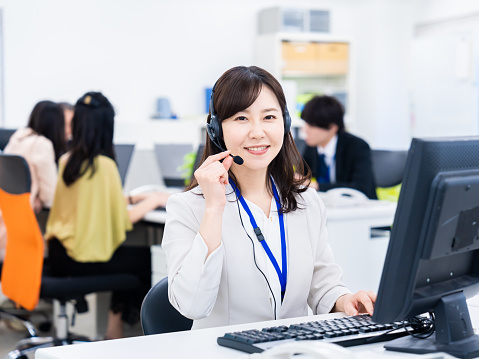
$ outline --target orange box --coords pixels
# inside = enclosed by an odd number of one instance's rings
[[[316,67],[315,44],[308,42],[290,42],[282,41],[282,70],[283,74],[291,73],[296,74],[303,74],[314,73]]]
[[[330,75],[340,75],[347,74],[349,67],[349,43],[314,43],[316,63],[315,72],[319,74]]]

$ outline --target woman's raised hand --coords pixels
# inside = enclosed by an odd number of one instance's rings
[[[226,151],[209,156],[195,172],[194,175],[200,186],[205,199],[206,208],[211,207],[223,208],[226,203],[226,199],[225,188],[228,183],[228,171],[233,162],[233,158],[229,155],[231,151]]]

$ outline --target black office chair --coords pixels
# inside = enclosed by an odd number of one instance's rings
[[[8,129],[0,128],[0,149],[2,152],[8,143],[10,138],[16,130],[14,129]]]
[[[189,330],[192,328],[193,321],[180,314],[170,303],[168,297],[168,278],[166,277],[161,280],[152,288],[150,290],[145,297],[141,309],[141,323],[144,335],[160,334],[165,333]]]
[[[135,289],[141,285],[136,276],[128,274],[95,275],[67,277],[57,277],[49,275],[43,265],[43,239],[35,216],[29,200],[31,181],[28,165],[24,159],[19,156],[0,154],[0,206],[7,231],[7,246],[2,271],[2,290],[6,296],[21,306],[30,309],[34,308],[39,298],[59,300],[60,308],[55,337],[38,337],[33,326],[27,321],[22,321],[32,337],[20,341],[15,349],[7,355],[10,359],[19,358],[26,358],[27,353],[41,347],[71,344],[77,341],[88,341],[88,338],[72,335],[68,330],[68,318],[66,312],[66,305],[68,301],[74,302],[76,313],[82,313],[88,310],[85,298],[87,294],[107,291]]]
[[[372,164],[376,185],[377,187],[386,188],[395,186],[401,183],[403,178],[408,152],[409,151],[399,151],[377,150],[372,150]]]

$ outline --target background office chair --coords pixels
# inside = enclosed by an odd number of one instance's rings
[[[386,188],[396,186],[402,182],[408,151],[398,151],[376,150],[372,150],[372,160],[373,172],[376,184],[377,187]]]
[[[166,276],[156,284],[147,294],[142,304],[140,318],[141,316],[141,323],[144,335],[158,334],[165,333],[189,330],[192,328],[193,321],[180,314],[170,303],[168,297],[168,279]]]
[[[30,203],[30,194],[31,180],[28,166],[25,160],[19,156],[0,154],[0,207],[7,231],[7,242],[1,280],[3,293],[10,299],[25,309],[32,310],[37,305],[39,298],[59,300],[60,308],[55,337],[38,337],[32,325],[25,321],[31,337],[19,342],[16,349],[9,353],[9,359],[24,358],[27,353],[41,346],[66,345],[78,340],[87,340],[87,338],[75,336],[68,332],[68,318],[66,314],[66,301],[74,301],[76,312],[81,313],[88,311],[85,295],[96,292],[134,289],[140,285],[139,281],[135,276],[127,274],[119,274],[72,277],[54,277],[47,274],[43,269],[44,242],[34,213]]]
[[[8,143],[10,138],[16,130],[14,129],[7,129],[1,128],[0,131],[0,149],[2,152]]]

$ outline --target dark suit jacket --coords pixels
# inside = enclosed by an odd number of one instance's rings
[[[364,140],[346,132],[338,133],[338,139],[336,149],[335,165],[336,169],[336,183],[319,183],[320,191],[326,191],[333,188],[346,187],[356,189],[362,192],[371,199],[377,199],[375,182],[372,169],[371,152],[369,145]],[[303,154],[304,161],[310,168],[312,172],[312,176],[316,178],[320,178],[317,148],[307,146]]]

